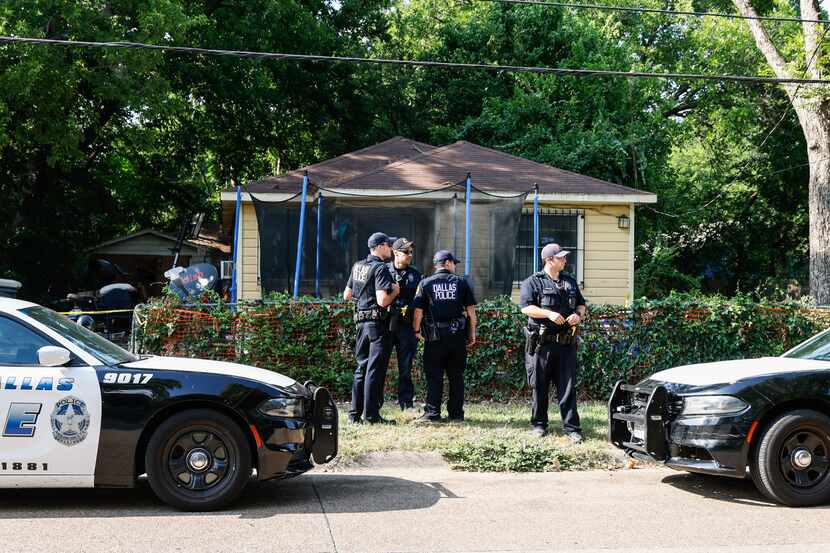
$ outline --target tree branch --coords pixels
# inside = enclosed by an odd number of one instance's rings
[[[819,43],[819,23],[802,23],[805,47],[805,55],[806,71],[810,78],[817,79],[821,79],[821,61],[822,53],[818,50],[821,46]],[[801,17],[805,19],[820,19],[820,14],[815,0],[800,0]]]
[[[755,19],[748,19],[747,23],[757,46],[764,56],[768,64],[773,70],[778,78],[794,78],[787,66],[787,63],[773,43],[768,33],[759,20]],[[751,0],[732,0],[742,15],[750,17],[759,17],[751,2]],[[793,87],[784,87],[791,96]]]

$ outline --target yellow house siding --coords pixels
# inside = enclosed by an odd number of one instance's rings
[[[242,203],[242,220],[241,249],[242,255],[241,272],[238,276],[241,282],[240,298],[247,300],[258,300],[262,298],[259,275],[259,239],[258,227],[255,210],[252,203]]]
[[[583,293],[590,303],[599,304],[624,304],[630,301],[630,261],[633,254],[630,250],[630,229],[619,229],[617,217],[624,214],[630,217],[630,206],[604,206],[585,209],[584,263],[584,280]]]

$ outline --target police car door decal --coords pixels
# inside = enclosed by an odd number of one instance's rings
[[[0,365],[0,482],[0,487],[84,487],[93,485],[101,421],[101,393],[95,370],[90,367],[49,367],[17,365]]]

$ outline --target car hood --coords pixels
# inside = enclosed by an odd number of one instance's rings
[[[696,386],[701,386],[721,384],[730,384],[748,378],[786,373],[799,372],[830,370],[830,362],[813,360],[781,357],[766,357],[754,359],[736,360],[680,366],[655,373],[648,380]]]
[[[127,363],[121,366],[133,369],[146,370],[155,370],[182,371],[215,374],[236,377],[256,381],[275,386],[286,388],[296,385],[296,381],[279,373],[251,366],[227,362],[189,358],[151,356],[135,362]]]

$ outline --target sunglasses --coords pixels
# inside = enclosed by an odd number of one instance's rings
[[[406,255],[411,255],[413,254],[413,250],[409,249],[405,250],[396,250]]]

